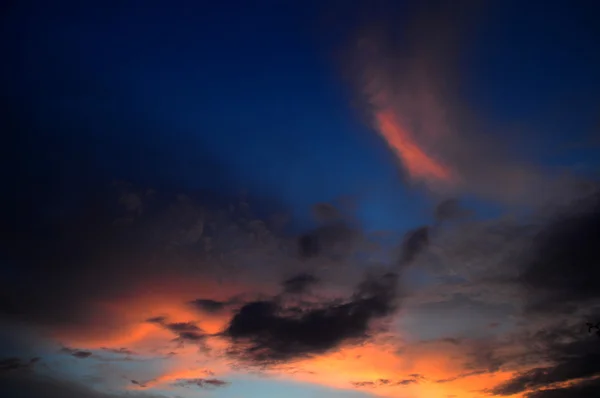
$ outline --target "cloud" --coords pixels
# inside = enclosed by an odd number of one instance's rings
[[[349,299],[339,302],[288,306],[276,299],[248,302],[235,313],[224,332],[224,336],[230,339],[232,346],[230,351],[233,356],[245,362],[260,364],[267,364],[303,358],[312,355],[326,352],[339,346],[343,343],[361,341],[367,338],[371,321],[390,315],[396,308],[398,275],[390,273],[377,277],[369,277],[358,286],[355,292]]]
[[[29,374],[11,377],[10,378],[0,377],[0,395],[8,397],[31,398],[121,398],[129,397],[132,398],[166,398],[162,396],[148,393],[127,392],[122,394],[118,393],[112,394],[98,391],[82,384],[61,379],[37,376]]]
[[[36,363],[41,359],[39,357],[32,358],[28,361],[24,361],[19,358],[13,357],[0,360],[0,375],[6,372],[10,372],[20,370],[28,370]]]
[[[549,387],[563,387],[565,382],[574,383],[573,387],[586,379],[600,377],[600,351],[596,336],[578,336],[564,326],[536,333],[529,338],[529,345],[537,348],[537,352],[533,352],[540,361],[551,363],[545,366],[537,366],[516,374],[510,379],[496,386],[488,391],[491,395],[506,396],[526,392],[531,396],[538,396],[545,397],[543,390]],[[576,387],[573,391],[577,391]]]
[[[469,210],[461,206],[460,202],[456,199],[447,199],[440,202],[436,207],[434,211],[434,218],[438,223],[451,220],[462,219],[470,215],[471,213]]]
[[[337,255],[343,255],[354,249],[353,244],[356,243],[358,236],[358,231],[350,226],[346,221],[335,221],[318,227],[298,237],[298,249],[300,257],[304,259],[309,259],[324,255],[334,256]]]
[[[313,206],[313,213],[317,221],[322,223],[326,223],[333,222],[341,218],[341,216],[338,210],[332,205],[328,203],[319,203]]]
[[[235,284],[265,283],[255,272],[238,265],[244,261],[261,262],[269,278],[277,278],[284,273],[276,263],[285,264],[298,260],[285,255],[282,248],[291,243],[290,239],[273,234],[263,222],[259,228],[257,219],[248,214],[238,200],[215,198],[207,193],[194,197],[165,193],[139,194],[144,210],[125,224],[114,222],[132,211],[118,203],[120,184],[114,188],[99,188],[96,196],[75,206],[59,218],[54,218],[37,228],[35,219],[28,225],[19,225],[21,248],[13,247],[6,251],[14,271],[0,282],[0,316],[4,319],[31,324],[61,334],[104,337],[136,321],[131,313],[109,303],[149,300],[156,294],[165,294],[168,289],[185,297],[195,284],[197,289],[204,285],[207,292],[211,292],[226,279],[228,290]],[[208,309],[209,302],[198,302],[197,306]],[[199,222],[205,226],[197,237]],[[222,202],[233,204],[225,210]],[[192,268],[191,263],[201,265]]]
[[[140,386],[142,388],[146,388],[146,384],[142,382],[135,380],[131,380],[131,383],[135,385]]]
[[[137,355],[137,353],[125,347],[117,348],[113,348],[101,347],[102,350],[108,352],[116,354],[121,354],[130,356],[133,355]]]
[[[201,378],[193,378],[191,379],[179,379],[172,384],[173,386],[180,387],[191,387],[210,388],[226,387],[229,383],[223,380],[213,378],[209,379]]]
[[[61,348],[61,352],[66,353],[76,358],[80,359],[84,359],[89,357],[93,355],[92,352],[84,350],[75,349],[66,347]]]
[[[596,194],[576,203],[553,217],[551,221],[535,238],[518,281],[522,286],[528,301],[528,312],[568,312],[585,304],[592,304],[600,298],[597,283],[600,278],[600,271],[597,266],[600,262],[600,249],[597,243],[600,238],[600,195]]]
[[[382,138],[395,156],[409,184],[424,188],[438,198],[465,194],[503,203],[538,203],[566,195],[572,184],[568,177],[564,180],[533,162],[527,155],[512,149],[525,147],[515,134],[507,134],[506,127],[494,125],[482,117],[477,104],[469,103],[461,92],[464,77],[469,75],[460,57],[472,43],[472,30],[483,21],[486,11],[481,2],[466,1],[456,5],[435,1],[422,2],[406,8],[396,7],[394,2],[383,3],[379,8],[380,12],[368,14],[366,23],[358,28],[350,41],[343,68],[350,79],[370,127]]]
[[[598,396],[598,392],[600,391],[600,379],[591,379],[565,387],[553,388],[535,391],[525,394],[526,398],[592,398]]]
[[[148,319],[147,322],[157,324],[170,331],[176,335],[178,340],[182,342],[186,341],[191,342],[202,342],[206,339],[207,335],[204,331],[193,322],[173,322],[171,323],[167,322],[167,317],[157,317]]]
[[[214,314],[220,313],[227,309],[230,304],[229,302],[226,302],[209,299],[197,299],[190,302],[192,306],[203,312]]]
[[[596,264],[600,261],[600,250],[595,243],[600,239],[600,195],[595,193],[580,198],[566,206],[560,204],[511,221],[499,220],[478,224],[472,232],[462,227],[436,230],[434,246],[453,244],[456,251],[441,250],[443,260],[452,265],[455,275],[466,280],[464,284],[442,286],[449,291],[444,295],[460,293],[461,286],[469,286],[470,290],[461,290],[467,300],[496,300],[512,305],[513,331],[501,339],[490,338],[487,348],[481,346],[472,357],[473,362],[463,375],[439,381],[445,383],[479,374],[518,369],[509,379],[483,392],[500,396],[522,394],[526,397],[575,396],[589,394],[598,385],[591,380],[600,376],[599,357],[597,336],[588,333],[586,322],[596,323],[599,315],[600,297],[595,286],[598,276]],[[451,233],[454,237],[445,242]],[[491,334],[498,334],[497,327]]]
[[[427,247],[429,243],[430,227],[426,226],[423,226],[408,232],[405,236],[401,246],[401,252],[400,265],[408,264],[414,261],[415,257]]]
[[[381,387],[406,386],[419,383],[424,380],[424,377],[418,374],[413,374],[410,378],[398,380],[383,379],[379,379],[372,381],[366,381],[352,382],[351,384],[356,387],[361,388],[372,388]]]
[[[407,233],[401,245],[399,273],[396,266],[393,271],[367,273],[366,277],[358,284],[350,297],[340,300],[313,302],[293,302],[283,295],[246,302],[234,313],[222,335],[230,340],[231,344],[229,354],[243,363],[265,365],[296,360],[327,352],[346,344],[358,343],[368,338],[372,322],[387,317],[395,312],[403,295],[399,285],[400,272],[416,258],[429,244],[429,227],[421,227]],[[282,282],[283,293],[303,293],[309,287],[317,282],[317,278],[307,273],[302,273]],[[344,224],[332,224],[333,230],[324,230],[320,227],[313,232],[313,236],[337,238],[340,226],[345,229]]]
[[[305,292],[311,287],[319,281],[315,276],[306,273],[302,273],[286,280],[283,283],[284,292],[291,294],[300,294]]]

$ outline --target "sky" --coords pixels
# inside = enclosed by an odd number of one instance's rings
[[[0,396],[20,398],[248,398],[269,396],[384,398],[585,398],[600,393],[600,272],[600,186],[598,182],[600,130],[600,30],[596,21],[598,6],[591,1],[555,1],[543,5],[513,1],[274,1],[31,1],[9,2],[0,9],[2,133],[0,296]]]

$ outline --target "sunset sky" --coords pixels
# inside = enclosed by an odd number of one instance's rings
[[[600,397],[600,155],[600,8],[592,1],[373,1],[253,0],[10,1],[0,9],[2,166],[0,288],[0,396],[10,398],[348,398],[568,398]]]

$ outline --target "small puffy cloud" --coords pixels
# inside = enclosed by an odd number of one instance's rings
[[[172,386],[181,387],[190,387],[211,388],[215,388],[224,387],[230,384],[226,381],[214,378],[192,378],[190,379],[179,379],[174,382]]]

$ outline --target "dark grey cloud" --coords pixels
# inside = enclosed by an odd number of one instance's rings
[[[474,371],[460,374],[456,376],[449,378],[443,379],[439,379],[434,382],[438,383],[447,383],[455,381],[464,378],[477,375],[488,373],[488,371],[486,370],[477,370],[479,371]]]
[[[318,227],[298,237],[298,251],[301,258],[306,259],[317,257],[326,254],[330,255],[341,254],[348,252],[358,237],[358,231],[350,226],[344,221],[339,220]]]
[[[318,283],[319,280],[313,275],[306,273],[302,273],[283,281],[283,288],[285,293],[296,294],[300,294],[306,292],[309,288]]]
[[[404,265],[412,262],[421,251],[428,246],[430,237],[430,226],[424,226],[419,228],[409,231],[405,236],[401,245],[400,264]]]
[[[178,337],[175,338],[181,342],[191,342],[202,343],[206,339],[207,335],[204,331],[193,322],[172,322],[174,323],[167,322],[167,317],[161,316],[152,318],[146,320],[146,322],[157,324],[173,333]]]
[[[214,314],[219,313],[227,309],[230,304],[229,302],[213,300],[211,299],[197,299],[190,302],[193,307],[203,312]]]
[[[0,376],[6,372],[10,372],[20,370],[27,370],[31,368],[36,363],[41,359],[36,357],[30,359],[26,361],[16,357],[11,357],[9,358],[5,358],[0,360]]]
[[[495,387],[491,391],[492,394],[505,396],[523,392],[523,391],[547,386],[555,383],[575,380],[579,378],[584,378],[597,375],[600,370],[599,360],[600,356],[596,354],[577,358],[559,364],[551,367],[536,368],[520,374],[507,382]]]
[[[67,347],[62,347],[61,352],[68,354],[76,358],[83,359],[87,358],[93,355],[93,353],[89,351],[85,350],[75,349]]]
[[[357,343],[369,337],[372,321],[388,317],[397,309],[403,296],[399,280],[400,276],[395,267],[393,272],[370,273],[357,285],[352,295],[345,299],[326,302],[293,302],[286,299],[286,295],[277,295],[271,298],[247,302],[236,311],[222,335],[231,341],[230,355],[244,363],[266,365],[273,363],[289,361],[329,351],[345,344]],[[429,227],[422,227],[407,233],[401,247],[401,262],[402,268],[410,263],[429,244]],[[283,293],[302,292],[317,281],[313,275],[304,273],[283,282]],[[338,227],[348,231],[346,224],[334,224],[327,226],[334,228],[328,232],[337,237]],[[321,237],[328,236],[321,230]]]
[[[130,356],[133,355],[137,355],[137,353],[125,347],[117,348],[112,348],[102,347],[101,349],[104,351],[116,354],[121,354]]]
[[[334,349],[344,343],[360,341],[368,337],[371,321],[388,316],[397,308],[398,294],[397,290],[398,274],[388,273],[383,275],[368,277],[358,286],[354,294],[347,300],[327,303],[287,305],[277,297],[267,300],[248,302],[235,313],[223,335],[231,340],[230,355],[246,363],[263,364],[292,360]]]
[[[597,288],[600,275],[597,266],[600,262],[600,197],[594,192],[590,195],[573,194],[577,200],[537,209],[532,213],[516,217],[482,221],[463,219],[455,225],[436,228],[432,250],[461,282],[451,286],[446,278],[440,296],[441,302],[459,294],[470,302],[481,302],[486,312],[492,312],[494,306],[499,306],[498,320],[510,324],[510,334],[500,339],[494,337],[504,325],[489,330],[488,336],[479,344],[469,343],[469,339],[462,339],[460,346],[467,350],[463,373],[437,382],[444,383],[471,376],[515,369],[525,369],[506,381],[484,392],[491,395],[506,396],[518,393],[528,397],[599,396],[598,384],[585,380],[600,377],[600,342],[594,333],[588,333],[587,321],[595,325],[600,319],[600,292]],[[446,216],[437,215],[437,220],[447,220]],[[424,309],[429,304],[420,304]],[[470,305],[470,311],[477,309]]]
[[[313,212],[314,216],[318,222],[325,223],[332,222],[338,220],[341,216],[339,212],[336,207],[331,204],[327,203],[319,203],[313,206]]]
[[[589,305],[600,298],[600,290],[598,286],[600,279],[600,245],[600,195],[597,194],[578,202],[557,214],[545,228],[535,237],[522,271],[518,278],[518,283],[523,287],[528,303],[528,311],[536,313],[568,313],[583,305]]]
[[[468,209],[464,208],[460,203],[458,199],[453,198],[442,201],[438,204],[434,210],[434,217],[437,222],[451,221],[452,220],[462,219],[470,215],[471,213]]]
[[[595,353],[585,354],[574,358],[566,359],[552,366],[535,368],[519,374],[510,380],[495,387],[489,391],[492,395],[507,396],[531,390],[538,390],[543,387],[547,387],[556,383],[576,381],[581,378],[595,377],[600,375],[600,353],[596,352]],[[596,393],[600,392],[598,389]]]
[[[446,277],[447,286],[439,286],[449,291],[453,288],[448,272],[464,281],[463,287],[480,288],[479,295],[484,296],[484,290],[495,290],[499,299],[509,302],[509,294],[517,299],[519,306],[523,302],[528,316],[548,316],[578,312],[583,308],[593,306],[600,297],[595,282],[600,275],[594,264],[598,264],[600,253],[595,243],[600,235],[600,197],[597,190],[590,195],[573,194],[570,204],[556,204],[515,216],[509,216],[485,220],[467,220],[452,226],[441,226],[435,230],[435,254],[443,265],[440,277]],[[454,283],[455,287],[459,288],[460,283]]]
[[[307,233],[302,235],[298,238],[298,251],[301,258],[309,258],[316,257],[321,251],[321,246],[319,242],[318,238],[315,234],[311,233]]]
[[[219,379],[213,378],[190,378],[188,379],[179,379],[174,382],[172,386],[181,387],[189,387],[212,388],[216,388],[228,386],[229,382]]]
[[[158,317],[153,317],[146,320],[146,322],[151,323],[153,323],[161,325],[165,323],[167,319],[167,317],[163,316],[156,316]]]
[[[355,387],[362,388],[371,388],[376,386],[377,384],[376,382],[370,381],[362,381],[358,382],[354,382],[350,383]]]
[[[401,387],[416,384],[426,379],[419,374],[412,374],[409,378],[397,380],[383,379],[379,379],[371,381],[359,381],[350,383],[355,387],[362,388],[388,387],[392,386]]]
[[[519,341],[528,348],[529,361],[534,363],[533,367],[515,375],[510,379],[488,390],[491,395],[506,396],[519,393],[527,393],[526,397],[546,397],[546,388],[555,388],[554,394],[566,393],[567,390],[559,389],[559,385],[566,383],[573,383],[573,392],[577,392],[579,388],[575,388],[582,380],[600,377],[600,342],[596,335],[591,335],[576,325],[560,323],[546,329],[532,333]],[[586,386],[585,390],[592,391],[592,386],[599,386],[593,383]],[[536,362],[549,364],[544,366],[535,365]],[[600,390],[596,390],[596,394],[600,393]],[[580,395],[571,395],[575,398]]]
[[[591,379],[565,387],[559,388],[551,388],[532,392],[525,395],[526,398],[594,398],[599,396],[600,392],[600,379]]]
[[[142,382],[135,380],[131,380],[132,385],[133,384],[141,387],[144,388],[146,387],[146,384],[143,382]]]

